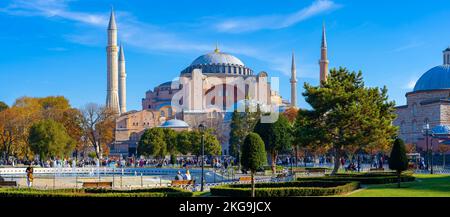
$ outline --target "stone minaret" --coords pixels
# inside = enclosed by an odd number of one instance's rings
[[[292,54],[291,75],[291,80],[290,78],[291,87],[291,107],[297,108],[297,101],[296,103],[297,97],[297,87],[296,70],[295,60],[294,51]]]
[[[328,68],[329,60],[328,62],[327,53],[327,48],[326,35],[325,24],[323,24],[322,34],[321,53],[321,59],[319,60],[320,70],[320,81],[321,83],[327,80]]]
[[[110,108],[118,114],[120,114],[119,102],[118,93],[118,55],[117,57],[118,52],[117,43],[117,27],[116,25],[114,11],[111,11],[110,19],[107,32],[108,32],[108,36],[107,57],[107,93],[106,106]]]
[[[443,51],[443,64],[446,65],[450,65],[450,45],[448,48]]]
[[[122,45],[120,46],[118,63],[119,65],[119,97],[120,109],[121,113],[125,113],[127,111],[126,106],[126,73],[125,60],[123,47]]]

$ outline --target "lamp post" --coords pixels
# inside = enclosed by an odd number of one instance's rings
[[[426,170],[430,169],[429,168],[429,159],[430,161],[429,154],[429,147],[428,142],[429,138],[428,140],[429,132],[430,128],[428,122],[424,125],[423,129],[425,133],[426,145],[427,160],[426,163]]]
[[[203,124],[200,124],[198,127],[201,132],[201,138],[202,152],[202,156],[201,161],[202,159],[201,166],[202,170],[201,171],[201,187],[200,191],[202,191],[203,193],[204,187],[204,132],[206,128],[207,127]]]
[[[430,152],[431,158],[430,156],[431,165],[430,163],[431,168],[430,170],[430,174],[433,174],[433,134],[432,136],[430,148]]]

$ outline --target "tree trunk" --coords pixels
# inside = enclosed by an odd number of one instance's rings
[[[251,197],[255,197],[255,188],[254,175],[255,171],[253,170],[251,170],[251,184],[252,188],[251,186],[252,190],[251,188],[252,194],[251,192]]]
[[[271,165],[272,169],[272,173],[275,174],[276,174],[276,168],[277,158],[277,154],[276,152],[272,152],[272,160],[271,164],[272,163]]]
[[[341,161],[340,163],[341,154],[339,149],[335,148],[335,152],[334,167],[331,173],[331,175],[335,175],[337,173],[339,168],[340,168],[340,165]]]
[[[400,188],[401,182],[401,171],[397,171],[398,181],[398,188]]]

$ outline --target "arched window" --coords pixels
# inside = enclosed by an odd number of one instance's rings
[[[415,133],[417,130],[417,122],[418,121],[414,120],[412,122],[412,133]]]
[[[161,117],[166,117],[165,114],[165,113],[162,109],[161,111]]]
[[[400,125],[400,133],[403,134],[406,132],[405,127],[405,123],[403,120]]]
[[[411,111],[413,116],[416,116],[417,114],[417,105],[418,104],[414,103],[413,102]]]

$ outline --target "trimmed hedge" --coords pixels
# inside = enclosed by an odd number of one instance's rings
[[[259,183],[255,184],[255,197],[279,197],[302,196],[324,196],[342,194],[353,191],[359,188],[359,182],[341,182],[319,181],[296,181],[292,182],[268,183]],[[216,187],[210,189],[212,196],[218,196],[243,197],[251,197],[251,184],[238,184],[236,185],[227,185]]]
[[[362,184],[383,184],[396,183],[398,180],[396,173],[384,172],[381,173],[369,173],[347,174],[337,174],[333,176],[328,175],[321,177],[305,177],[297,178],[298,181],[303,181],[307,180],[316,181],[356,181]],[[400,177],[402,182],[410,182],[415,180],[414,176],[404,174]]]
[[[0,197],[192,197],[193,193],[191,192],[180,189],[168,188],[145,189],[125,190],[118,190],[96,189],[67,189],[49,190],[27,189],[6,188],[2,188],[0,191]]]

